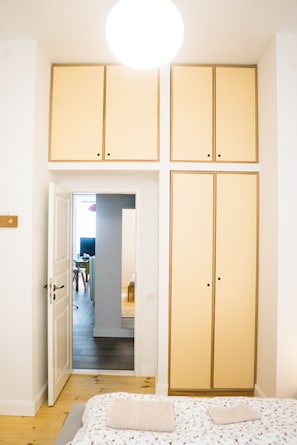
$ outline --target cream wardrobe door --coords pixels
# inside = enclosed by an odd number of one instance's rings
[[[216,285],[215,308],[214,369],[214,388],[254,388],[255,350],[257,269],[257,222],[258,218],[257,205],[258,173],[227,173],[217,174],[216,195],[216,271],[215,275]]]
[[[159,156],[159,70],[147,70],[145,71],[132,69],[122,66],[106,66],[106,116],[105,139],[105,160],[152,160],[157,161]]]
[[[49,161],[96,161],[102,159],[103,119],[104,75],[104,67],[92,65],[88,66],[79,65],[75,66],[58,65],[53,67],[52,72],[51,122],[50,129],[50,144]]]
[[[172,196],[171,221],[171,270],[170,365],[170,389],[190,389],[209,388],[211,371],[211,334],[212,312],[212,263],[213,207],[213,174],[182,173],[176,172],[172,174],[171,190]]]
[[[216,82],[216,161],[247,162],[257,162],[257,133],[256,92],[256,67],[216,67]]]
[[[199,66],[173,66],[171,70],[171,159],[174,161],[212,161],[213,157],[212,151],[213,117],[213,95],[212,91],[213,75],[213,67]]]

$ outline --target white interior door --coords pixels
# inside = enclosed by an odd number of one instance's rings
[[[71,194],[55,184],[50,183],[49,192],[48,266],[48,406],[53,405],[68,379],[72,371],[72,312],[71,279],[70,275],[71,269]]]

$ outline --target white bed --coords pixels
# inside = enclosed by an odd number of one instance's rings
[[[187,445],[191,444],[220,445],[297,445],[297,400],[293,399],[236,397],[218,397],[210,398],[188,397],[171,397],[152,395],[131,394],[123,392],[119,392],[93,396],[86,404],[82,418],[82,425],[69,445]],[[151,401],[160,401],[169,400],[173,402],[174,412],[174,428],[172,432],[143,431],[136,429],[119,429],[106,426],[115,399]],[[224,424],[215,424],[208,411],[213,407],[222,407],[228,413],[228,408],[246,406],[257,415],[258,420],[248,420]]]

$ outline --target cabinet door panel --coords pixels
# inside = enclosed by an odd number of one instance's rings
[[[171,157],[173,161],[212,161],[212,135],[213,131],[212,126],[213,119],[212,76],[213,69],[211,67],[193,66],[173,66],[171,74]]]
[[[54,66],[52,73],[51,125],[50,130],[50,150],[49,161],[92,161],[102,159],[103,110],[104,80],[104,66]]]
[[[172,177],[172,215],[171,288],[171,323],[170,346],[170,389],[179,388],[187,389],[200,388],[210,388],[211,352],[212,292],[212,238],[213,216],[213,174],[175,173]]]
[[[216,282],[215,315],[214,366],[214,388],[253,388],[254,380],[255,338],[257,270],[257,188],[258,179],[257,174],[241,174],[217,174],[216,223]]]
[[[143,71],[130,69],[123,66],[107,66],[106,70],[106,109],[105,160],[158,160],[159,116],[159,70],[153,70]]]
[[[256,99],[256,69],[253,67],[216,67],[216,161],[256,162],[257,160]]]

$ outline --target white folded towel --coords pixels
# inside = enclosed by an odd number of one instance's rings
[[[256,420],[260,419],[258,413],[251,408],[248,404],[242,404],[237,406],[229,407],[219,407],[213,406],[208,409],[209,414],[214,422],[214,423],[219,424],[225,424],[241,422],[247,421]]]
[[[113,400],[106,426],[121,429],[130,429],[148,431],[165,431],[169,432],[175,430],[175,423],[174,406],[172,401],[142,400],[136,400],[119,398]]]

